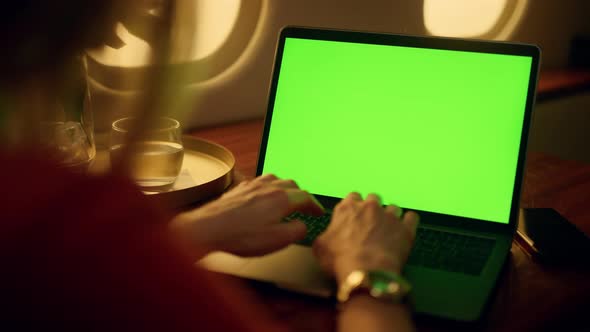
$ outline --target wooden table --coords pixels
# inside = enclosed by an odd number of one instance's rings
[[[541,72],[537,88],[537,102],[558,98],[586,91],[588,91],[590,87],[590,69],[569,68],[563,69],[545,70]]]
[[[449,322],[420,318],[416,318],[419,331],[454,331],[458,330],[515,331],[562,330],[569,326],[586,326],[580,330],[590,330],[586,317],[590,312],[590,271],[572,267],[553,267],[538,265],[518,245],[514,244],[508,261],[490,305],[489,311],[479,324],[473,325],[457,325]],[[590,165],[573,162],[542,155],[528,155],[524,188],[521,203],[522,207],[553,207],[581,229],[590,235]],[[298,331],[333,331],[335,326],[335,311],[332,302],[288,292],[263,284],[253,283],[257,295],[268,307],[275,317]],[[258,119],[239,123],[194,131],[195,136],[216,142],[230,149],[236,157],[236,172],[238,178],[255,176],[257,156],[263,125],[262,120]]]

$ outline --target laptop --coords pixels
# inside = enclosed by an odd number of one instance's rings
[[[394,204],[419,213],[421,221],[415,246],[403,273],[413,285],[411,300],[417,313],[461,321],[474,321],[481,317],[509,252],[517,223],[529,126],[535,97],[540,51],[536,46],[510,43],[288,27],[282,30],[278,43],[256,175],[273,173],[282,178],[295,179],[299,186],[315,195],[326,207],[331,208],[350,192],[378,193],[384,204]],[[329,214],[318,219],[297,213],[285,219],[301,218],[309,225],[306,240],[270,255],[246,259],[223,253],[213,253],[200,262],[211,270],[274,283],[280,287],[320,296],[334,296],[334,283],[319,267],[311,251],[313,240],[329,223]]]

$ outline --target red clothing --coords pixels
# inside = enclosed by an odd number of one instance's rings
[[[166,229],[166,216],[148,202],[129,180],[120,176],[93,177],[71,174],[40,158],[0,153],[0,180],[3,186],[0,204],[0,302],[2,306],[0,313],[0,330],[6,330],[7,324],[18,330],[34,328],[39,330],[114,331],[254,331],[277,330],[277,326],[265,316],[244,290],[195,267],[194,263],[175,243]]]

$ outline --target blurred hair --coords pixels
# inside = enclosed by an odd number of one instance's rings
[[[0,41],[2,48],[0,55],[0,84],[14,83],[34,77],[38,74],[45,73],[57,70],[73,56],[77,55],[85,49],[99,45],[112,33],[114,25],[126,12],[129,1],[95,0],[7,0],[0,12]]]

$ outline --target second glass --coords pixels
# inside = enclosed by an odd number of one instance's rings
[[[133,117],[118,119],[113,122],[111,130],[110,155],[111,160],[117,160],[125,157],[129,159],[131,175],[139,186],[150,188],[166,186],[173,184],[181,170],[184,154],[184,150],[182,145],[180,124],[177,120],[166,117],[159,118],[142,131],[141,140],[129,143],[130,130],[136,127],[138,119]],[[125,148],[127,144],[134,144],[129,149]],[[124,156],[125,151],[131,154],[128,156]]]

